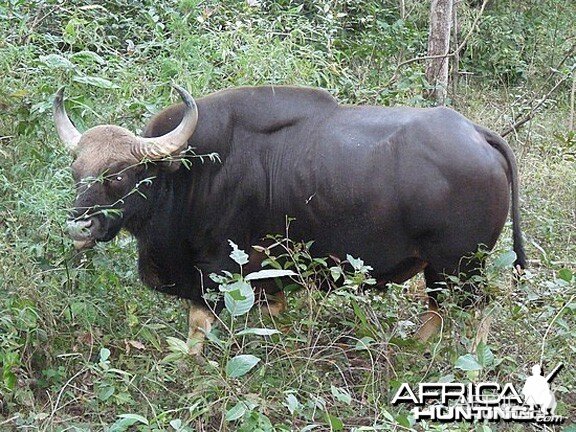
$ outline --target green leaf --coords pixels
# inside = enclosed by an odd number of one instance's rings
[[[343,423],[339,418],[327,413],[326,415],[326,419],[327,421],[330,425],[332,430],[335,431],[342,431],[344,427]]]
[[[115,392],[115,388],[111,386],[106,386],[101,388],[98,392],[97,396],[99,400],[104,401],[108,400],[114,393]]]
[[[231,408],[226,412],[225,417],[226,421],[233,421],[238,419],[242,417],[246,412],[246,407],[245,403],[239,401],[236,405]]]
[[[173,363],[181,360],[184,358],[184,354],[180,352],[171,352],[171,353],[165,356],[161,361],[163,363]]]
[[[338,281],[343,275],[343,272],[341,267],[339,266],[332,266],[334,267],[330,267],[330,272],[331,276],[334,281]]]
[[[558,273],[559,278],[569,283],[571,282],[574,277],[574,274],[569,269],[563,268],[565,269],[561,269]]]
[[[3,378],[4,384],[10,391],[14,390],[17,382],[17,378],[15,374],[12,371],[8,370],[4,370],[3,374]]]
[[[120,414],[118,417],[120,418],[134,420],[134,423],[131,424],[140,423],[147,425],[149,425],[149,424],[148,420],[144,417],[140,415],[136,414],[129,413],[127,414]]]
[[[229,243],[232,248],[232,252],[230,253],[230,257],[238,264],[241,266],[247,264],[248,262],[249,256],[242,250],[240,250],[236,244],[230,240],[228,240]]]
[[[357,301],[353,299],[352,304],[355,316],[360,319],[361,322],[364,328],[370,328],[371,326],[369,325],[367,317],[365,313],[360,307]]]
[[[347,261],[351,264],[354,269],[354,270],[359,271],[363,269],[364,267],[364,262],[363,260],[359,258],[355,258],[350,255],[347,255],[346,258]]]
[[[477,371],[482,369],[482,365],[478,363],[477,359],[471,354],[465,354],[467,355],[460,356],[455,363],[455,367],[464,371]]]
[[[352,402],[352,398],[349,392],[345,389],[337,387],[331,385],[331,392],[335,399],[348,405]]]
[[[439,383],[449,383],[453,382],[455,378],[454,374],[448,374],[440,377],[438,380]]]
[[[221,348],[224,348],[224,342],[213,332],[209,332],[205,335],[208,340],[216,345]]]
[[[106,61],[100,56],[96,53],[91,51],[81,51],[71,55],[71,59],[78,61],[80,63],[88,63],[93,62],[97,63],[101,65],[105,65]]]
[[[244,278],[246,282],[247,281],[264,279],[290,276],[296,276],[297,274],[291,270],[284,270],[268,269],[266,270],[262,270],[255,272],[251,273]]]
[[[409,418],[404,414],[399,414],[395,419],[397,423],[401,426],[405,428],[410,428],[412,425]]]
[[[247,328],[236,333],[237,336],[249,335],[268,336],[281,333],[280,331],[275,329],[259,328]]]
[[[109,349],[105,348],[102,348],[100,351],[100,362],[106,362],[109,358],[111,353]]]
[[[240,316],[248,313],[253,306],[255,301],[254,291],[250,285],[243,281],[237,281],[236,283],[222,285],[218,288],[225,293],[224,298],[225,306],[232,316]]]
[[[368,350],[369,348],[375,341],[372,337],[366,336],[365,336],[356,342],[355,349],[358,350]]]
[[[142,423],[148,425],[148,421],[144,417],[134,414],[121,414],[119,419],[110,427],[109,432],[122,432],[128,430],[129,428],[137,423]]]
[[[292,415],[299,412],[302,408],[302,405],[298,400],[294,394],[290,393],[289,393],[287,394],[286,395],[286,405],[288,409]]]
[[[169,336],[166,340],[168,344],[168,348],[173,352],[177,353],[188,354],[189,352],[189,348],[186,342],[178,338]]]
[[[484,342],[480,342],[477,348],[476,353],[477,358],[480,365],[485,368],[493,365],[494,361],[494,356],[490,349]]]
[[[40,56],[39,60],[51,69],[62,69],[69,70],[74,69],[75,65],[63,56],[56,54],[50,54],[46,56]]]
[[[150,325],[146,325],[141,328],[140,334],[143,339],[153,345],[156,350],[161,351],[162,349],[161,343],[158,337],[157,333],[150,328]]]
[[[108,432],[122,432],[127,431],[130,427],[136,423],[136,421],[129,419],[118,419],[108,430]]]
[[[83,75],[84,76],[74,76],[73,81],[80,83],[94,86],[99,88],[108,89],[116,89],[121,87],[108,80],[103,78]]]
[[[174,419],[169,422],[169,423],[172,428],[177,431],[180,431],[182,428],[182,420],[178,419]]]
[[[516,253],[512,250],[503,253],[494,260],[493,266],[496,268],[502,269],[512,267],[517,257]]]
[[[395,419],[394,419],[393,415],[386,410],[382,408],[381,413],[384,417],[384,418],[390,422],[394,422]]]
[[[226,366],[226,376],[233,378],[238,378],[246,374],[259,363],[261,359],[252,355],[238,355],[233,358],[229,360]]]

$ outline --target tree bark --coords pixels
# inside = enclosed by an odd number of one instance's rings
[[[434,99],[440,105],[444,105],[446,100],[449,72],[449,60],[450,38],[452,23],[452,14],[453,0],[431,0],[430,19],[428,46],[428,56],[434,57],[428,60],[426,68],[426,76],[428,83],[433,87],[427,94],[428,97]]]
[[[571,105],[570,114],[570,120],[569,127],[570,131],[576,131],[575,126],[575,115],[576,93],[576,71],[572,71],[572,85],[570,101],[570,107]]]
[[[452,61],[452,95],[453,99],[456,96],[457,92],[459,77],[459,65],[460,57],[458,36],[459,32],[458,13],[458,0],[454,0],[452,8],[452,47],[454,51],[454,55]]]

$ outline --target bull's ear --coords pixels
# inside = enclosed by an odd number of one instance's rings
[[[166,172],[172,173],[180,169],[181,165],[181,161],[176,158],[172,158],[174,159],[169,159],[158,162],[155,164],[162,170]]]
[[[148,171],[155,171],[153,172],[161,171],[171,173],[177,171],[182,166],[181,158],[173,156],[168,156],[161,159],[157,160],[145,158],[140,162],[146,165]]]

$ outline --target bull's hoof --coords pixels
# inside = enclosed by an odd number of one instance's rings
[[[422,319],[422,324],[415,334],[415,339],[416,339],[423,343],[426,342],[437,334],[441,333],[443,325],[443,318],[436,310],[430,310],[423,314]]]
[[[472,344],[471,348],[471,352],[474,353],[477,351],[478,346],[482,343],[485,345],[487,344],[488,337],[490,333],[491,325],[494,317],[490,314],[483,311],[479,313],[483,316],[477,328],[477,332]]]

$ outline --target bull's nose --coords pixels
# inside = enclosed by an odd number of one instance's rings
[[[67,226],[69,235],[74,241],[74,246],[76,250],[80,250],[85,249],[91,247],[96,243],[89,228],[94,226],[93,219],[81,219],[79,220],[71,220],[67,221]]]
[[[93,224],[93,219],[83,219],[81,220],[71,220],[67,221],[67,225],[68,231],[71,237],[76,238],[86,238],[89,234],[89,229]]]

